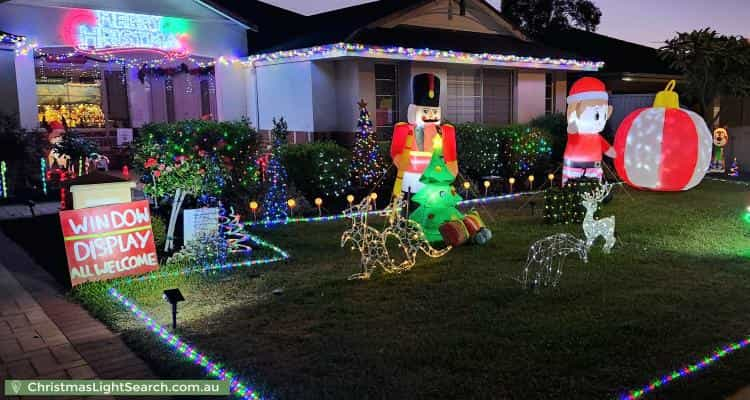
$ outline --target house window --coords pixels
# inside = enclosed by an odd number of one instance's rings
[[[512,122],[512,71],[493,69],[471,69],[465,68],[448,70],[447,79],[448,88],[445,120],[455,123],[475,122],[496,125],[506,125]]]
[[[447,71],[447,89],[448,87],[446,114],[445,119],[454,123],[477,122],[481,122],[481,106],[482,100],[481,69],[451,69]]]
[[[553,73],[545,73],[545,114],[549,115],[555,112],[555,81]]]
[[[375,64],[375,95],[376,99],[375,116],[375,123],[379,139],[388,139],[392,133],[393,127],[398,119],[398,69],[396,64]]]
[[[494,69],[484,69],[482,72],[482,122],[486,124],[497,125],[507,125],[511,123],[513,119],[513,72],[508,70]]]

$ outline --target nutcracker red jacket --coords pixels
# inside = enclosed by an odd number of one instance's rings
[[[399,157],[407,148],[412,152],[411,158],[427,158],[427,164],[432,152],[432,138],[431,131],[427,125],[425,128],[425,136],[423,142],[423,148],[420,149],[416,142],[415,131],[416,126],[405,123],[399,123],[394,127],[394,131],[391,146],[391,156],[395,163],[398,163]],[[453,174],[457,175],[457,157],[455,127],[449,124],[442,124],[440,128],[442,135],[442,144],[444,160]],[[409,170],[414,169],[415,165],[396,165],[401,169]],[[426,166],[425,162],[420,162],[416,172],[421,172]],[[416,164],[412,162],[408,164]]]

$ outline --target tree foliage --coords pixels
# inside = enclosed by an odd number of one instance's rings
[[[595,31],[601,20],[601,10],[590,0],[508,0],[503,2],[502,14],[509,20],[518,26],[524,34],[533,38],[539,37],[548,30],[561,30],[575,27],[589,31]]]
[[[700,113],[711,126],[720,118],[720,114],[714,115],[712,103],[721,96],[736,96],[741,97],[750,96],[750,44],[744,37],[719,35],[714,29],[705,29],[679,33],[673,38],[666,41],[664,46],[660,48],[660,56],[670,63],[671,67],[684,73],[685,77],[685,83],[681,90],[681,94],[685,100],[696,103]]]

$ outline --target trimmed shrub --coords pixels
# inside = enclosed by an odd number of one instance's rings
[[[581,178],[568,181],[564,187],[554,185],[545,191],[544,222],[551,224],[559,224],[582,223],[586,211],[582,204],[582,193],[589,192],[600,187],[600,183],[597,179],[587,178]]]
[[[349,166],[351,162],[351,153],[347,149],[332,142],[314,142],[316,143],[291,145],[284,146],[281,152],[282,161],[287,171],[288,178],[297,190],[310,200],[319,197],[332,199],[344,196],[351,187]]]
[[[551,154],[550,135],[545,131],[541,129],[519,124],[499,127],[471,123],[456,125],[459,168],[464,175],[471,179],[477,180],[490,175],[505,177],[526,175],[530,173],[544,172],[548,169]]]
[[[551,160],[561,160],[566,145],[567,137],[567,120],[564,113],[553,113],[555,114],[544,115],[540,115],[529,122],[529,126],[540,129],[549,133],[551,141],[552,153]]]

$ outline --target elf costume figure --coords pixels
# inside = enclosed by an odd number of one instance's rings
[[[443,156],[449,171],[455,177],[458,171],[456,148],[455,129],[452,125],[446,124],[441,125],[440,92],[440,79],[432,73],[423,73],[413,77],[412,87],[413,93],[413,103],[408,106],[408,123],[401,122],[395,125],[391,146],[391,156],[398,171],[393,191],[393,196],[401,196],[402,192],[417,193],[423,186],[420,177],[432,158],[434,138],[440,137],[442,145]]]
[[[585,76],[574,83],[567,98],[567,112],[568,132],[567,143],[564,153],[563,177],[562,182],[564,186],[568,179],[587,177],[602,180],[603,176],[603,171],[601,166],[603,154],[613,158],[617,157],[613,147],[600,135],[613,111],[613,107],[608,104],[608,95],[604,83],[598,79]]]

